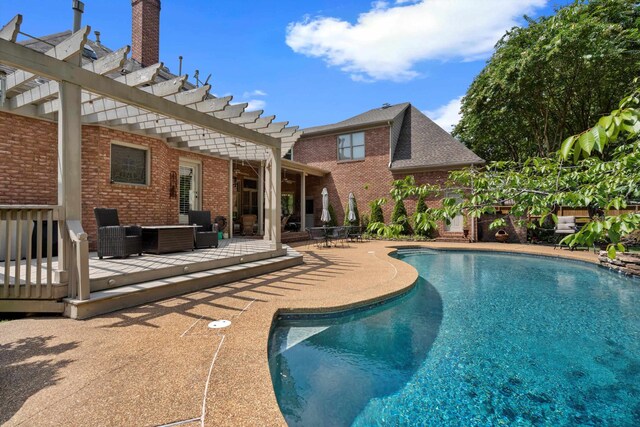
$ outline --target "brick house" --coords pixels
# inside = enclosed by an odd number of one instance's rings
[[[338,223],[342,223],[349,193],[354,192],[361,214],[369,211],[368,203],[383,196],[388,199],[392,181],[413,175],[418,184],[443,184],[450,170],[475,165],[481,165],[485,162],[408,102],[394,105],[384,105],[337,123],[304,129],[303,136],[294,144],[291,157],[297,162],[320,168],[329,172],[326,176],[310,179],[306,194],[308,225],[312,219],[318,225],[321,212],[321,188],[328,188],[330,202],[336,211]],[[441,225],[439,232],[440,237],[458,237],[462,232],[462,218],[455,218],[449,226]],[[393,207],[392,200],[383,207],[385,221],[389,221]],[[415,200],[407,200],[405,204],[410,215],[415,211]],[[427,200],[427,205],[434,206],[440,203],[440,199]]]

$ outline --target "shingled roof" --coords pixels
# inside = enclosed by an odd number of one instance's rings
[[[393,152],[390,161],[390,170],[397,170],[446,167],[479,164],[483,164],[484,160],[471,151],[416,108],[409,103],[399,104],[373,109],[337,123],[304,129],[302,139],[325,134],[359,130],[377,125],[390,124],[392,133],[395,140],[391,141]]]
[[[391,170],[422,168],[430,168],[444,166],[483,164],[484,160],[474,153],[412,105],[405,111],[402,126],[390,166]]]
[[[312,127],[304,129],[304,136],[308,136],[320,134],[336,132],[358,127],[366,127],[378,124],[387,123],[393,121],[400,116],[403,111],[411,104],[409,103],[402,103],[385,107],[373,109],[340,122],[333,124]]]

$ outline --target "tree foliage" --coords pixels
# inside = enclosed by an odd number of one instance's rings
[[[382,205],[386,204],[386,199],[382,198],[370,202],[371,215],[370,216],[370,223],[380,222],[384,224],[384,218],[382,209]]]
[[[408,217],[405,205],[403,199],[399,198],[401,199],[396,200],[392,213],[391,220],[392,224],[396,224],[401,226],[400,234],[408,235],[410,232]]]
[[[329,214],[330,218],[329,222],[326,225],[329,227],[334,227],[338,224],[336,215],[335,210],[332,204],[329,204],[328,209]]]
[[[635,0],[591,0],[579,1],[557,10],[555,15],[534,20],[527,18],[528,26],[512,28],[497,44],[494,55],[471,85],[462,103],[462,119],[452,133],[484,159],[491,160],[510,160],[521,162],[532,156],[546,157],[558,150],[563,139],[591,126],[599,117],[615,108],[615,101],[633,89],[629,84],[640,69],[640,4]],[[594,135],[596,142],[602,135]]]
[[[425,230],[419,226],[418,217],[424,215],[428,208],[427,207],[425,202],[425,198],[424,194],[419,194],[416,204],[416,210],[413,216],[413,226],[415,234],[422,236],[429,236],[429,230]]]
[[[620,102],[619,108],[600,118],[594,126],[565,140],[560,150],[552,157],[532,157],[521,163],[506,161],[490,163],[484,170],[470,169],[450,173],[450,183],[466,200],[455,208],[460,211],[467,210],[470,215],[477,218],[486,213],[495,213],[495,206],[507,203],[511,205],[511,214],[524,218],[521,223],[530,227],[540,226],[546,218],[550,217],[557,223],[556,210],[559,206],[574,208],[588,208],[592,220],[576,233],[565,237],[563,241],[571,246],[580,245],[590,246],[599,241],[610,241],[609,254],[615,256],[615,251],[624,249],[620,243],[622,237],[640,228],[640,213],[628,212],[607,215],[605,211],[625,209],[629,204],[640,204],[640,88]],[[525,219],[531,216],[539,218],[538,224]],[[503,219],[498,219],[491,226],[502,226]]]

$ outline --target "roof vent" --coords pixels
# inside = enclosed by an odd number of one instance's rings
[[[390,107],[391,105],[388,103],[383,103],[382,108],[382,109],[386,109]]]
[[[85,44],[83,48],[83,56],[87,57],[93,60],[95,60],[97,59],[97,55],[93,48],[90,45],[86,44]]]

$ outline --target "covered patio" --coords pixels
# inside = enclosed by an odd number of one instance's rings
[[[231,96],[217,98],[209,92],[211,86],[188,83],[187,76],[173,76],[160,63],[145,67],[127,58],[128,45],[96,59],[85,55],[90,27],[77,28],[67,39],[38,51],[17,43],[23,16],[18,15],[0,30],[0,112],[16,116],[48,120],[57,124],[57,205],[14,204],[0,205],[0,225],[5,231],[0,242],[5,255],[0,262],[1,275],[0,311],[60,311],[64,300],[67,314],[75,318],[72,307],[105,296],[97,293],[137,284],[137,293],[149,282],[194,274],[237,265],[282,258],[281,269],[292,262],[281,242],[281,195],[282,155],[289,150],[301,134],[297,126],[289,127],[287,122],[274,122],[275,116],[262,116],[263,111],[245,111],[247,104],[230,104]],[[251,162],[260,166],[262,178],[259,191],[262,241],[233,239],[233,226],[226,231],[229,240],[222,240],[219,248],[157,256],[146,255],[120,260],[110,259],[98,260],[89,253],[89,234],[84,228],[94,220],[88,217],[82,190],[88,179],[83,174],[83,157],[83,125],[92,125],[136,135],[150,135],[174,149],[224,160],[228,165],[227,200],[233,200],[234,163]],[[131,299],[138,303],[168,296],[168,292],[152,294],[146,289],[147,299]],[[173,287],[173,294],[194,290],[185,284]],[[234,216],[232,203],[228,203],[228,219]],[[193,277],[194,282],[203,282],[202,277]],[[57,257],[54,252],[57,239]]]

